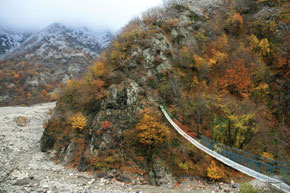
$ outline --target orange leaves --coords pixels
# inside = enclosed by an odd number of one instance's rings
[[[223,78],[220,79],[219,84],[221,91],[224,95],[228,93],[237,95],[242,97],[243,98],[247,98],[249,95],[251,91],[251,78],[249,69],[244,65],[244,61],[243,60],[239,60],[235,62],[234,68],[228,69],[227,69],[225,74]]]
[[[231,27],[231,32],[236,35],[238,35],[242,33],[243,26],[244,20],[243,22],[243,17],[238,13],[234,13],[234,14],[231,19],[231,23],[230,21],[231,24],[230,29]]]
[[[179,23],[179,19],[177,18],[169,18],[167,21],[168,25],[172,26],[177,27]]]
[[[219,180],[223,178],[224,176],[225,178],[225,175],[223,171],[218,167],[214,161],[213,159],[211,162],[211,164],[207,169],[207,176],[213,180]]]
[[[14,77],[16,80],[19,79],[20,75],[18,74],[14,74]]]
[[[47,97],[47,93],[48,94],[46,90],[44,89],[43,88],[41,95],[43,97]]]
[[[237,23],[235,24],[242,25],[243,23],[243,17],[238,13],[236,13],[233,17],[231,22],[234,24]]]

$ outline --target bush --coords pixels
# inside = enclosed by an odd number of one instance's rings
[[[245,183],[241,184],[239,193],[257,193],[261,192],[261,189],[257,188],[256,188],[252,185],[248,183]]]

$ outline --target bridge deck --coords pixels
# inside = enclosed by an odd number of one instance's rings
[[[198,142],[199,141],[191,137],[182,130],[171,118],[163,106],[160,106],[162,112],[167,119],[170,123],[175,129],[175,130],[185,138],[191,143],[204,152],[215,158],[225,164],[247,175],[260,180],[264,182],[271,183],[271,185],[277,189],[278,189],[287,193],[290,193],[290,186],[280,180],[267,176],[256,171],[252,169],[246,167],[238,163],[237,163],[230,159],[222,155],[221,155]]]

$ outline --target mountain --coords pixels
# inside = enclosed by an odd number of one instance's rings
[[[54,59],[68,57],[75,55],[73,54],[80,55],[88,55],[92,57],[96,57],[110,42],[113,36],[110,31],[94,31],[87,28],[76,28],[68,27],[59,23],[55,23],[37,33],[32,35],[28,38],[24,42],[13,49],[7,52],[2,58],[5,60],[18,57],[29,59],[39,58],[44,59]]]
[[[27,39],[30,34],[28,33],[24,33],[16,32],[8,30],[2,29],[0,27],[0,57],[6,53],[10,50],[18,46]]]
[[[45,97],[40,97],[41,93],[45,93],[50,92],[54,89],[61,83],[65,83],[66,80],[80,76],[89,64],[95,62],[99,55],[109,44],[114,35],[109,30],[100,30],[98,31],[87,28],[75,28],[56,23],[55,23],[38,32],[31,35],[24,41],[17,46],[8,51],[2,56],[0,66],[1,64],[1,83],[0,90],[3,91],[0,95],[0,104],[17,103],[26,102],[38,98],[35,102]]]
[[[195,7],[198,0],[166,0],[164,6],[148,10],[141,19],[136,18],[126,25],[106,50],[97,63],[93,64],[81,78],[69,81],[64,86],[57,103],[53,116],[45,127],[41,142],[42,151],[54,152],[57,160],[68,166],[98,174],[107,172],[113,178],[125,173],[133,174],[151,184],[176,184],[174,179],[185,176],[216,180],[230,181],[236,177],[241,181],[243,176],[200,152],[170,128],[169,124],[161,114],[159,107],[161,103],[175,117],[174,121],[194,136],[202,135],[220,143],[252,153],[265,156],[260,161],[267,165],[267,157],[288,163],[290,159],[289,137],[290,129],[290,79],[289,52],[290,48],[289,29],[289,3],[285,1],[277,1],[267,0],[259,1],[245,0],[220,1],[218,4],[206,3],[211,1],[199,1],[202,8]],[[216,152],[221,152],[219,144],[210,142]]]

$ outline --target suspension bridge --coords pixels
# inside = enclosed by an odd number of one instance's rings
[[[282,162],[273,160],[265,157],[243,151],[239,149],[233,148],[217,142],[207,138],[201,135],[197,136],[190,136],[188,132],[186,132],[179,127],[173,120],[173,116],[162,106],[160,106],[162,112],[169,122],[174,128],[178,133],[199,149],[206,153],[225,164],[247,175],[262,181],[270,184],[274,188],[283,192],[290,193],[290,186],[281,180],[273,177],[275,175],[285,176],[289,177],[290,173],[290,164]]]

